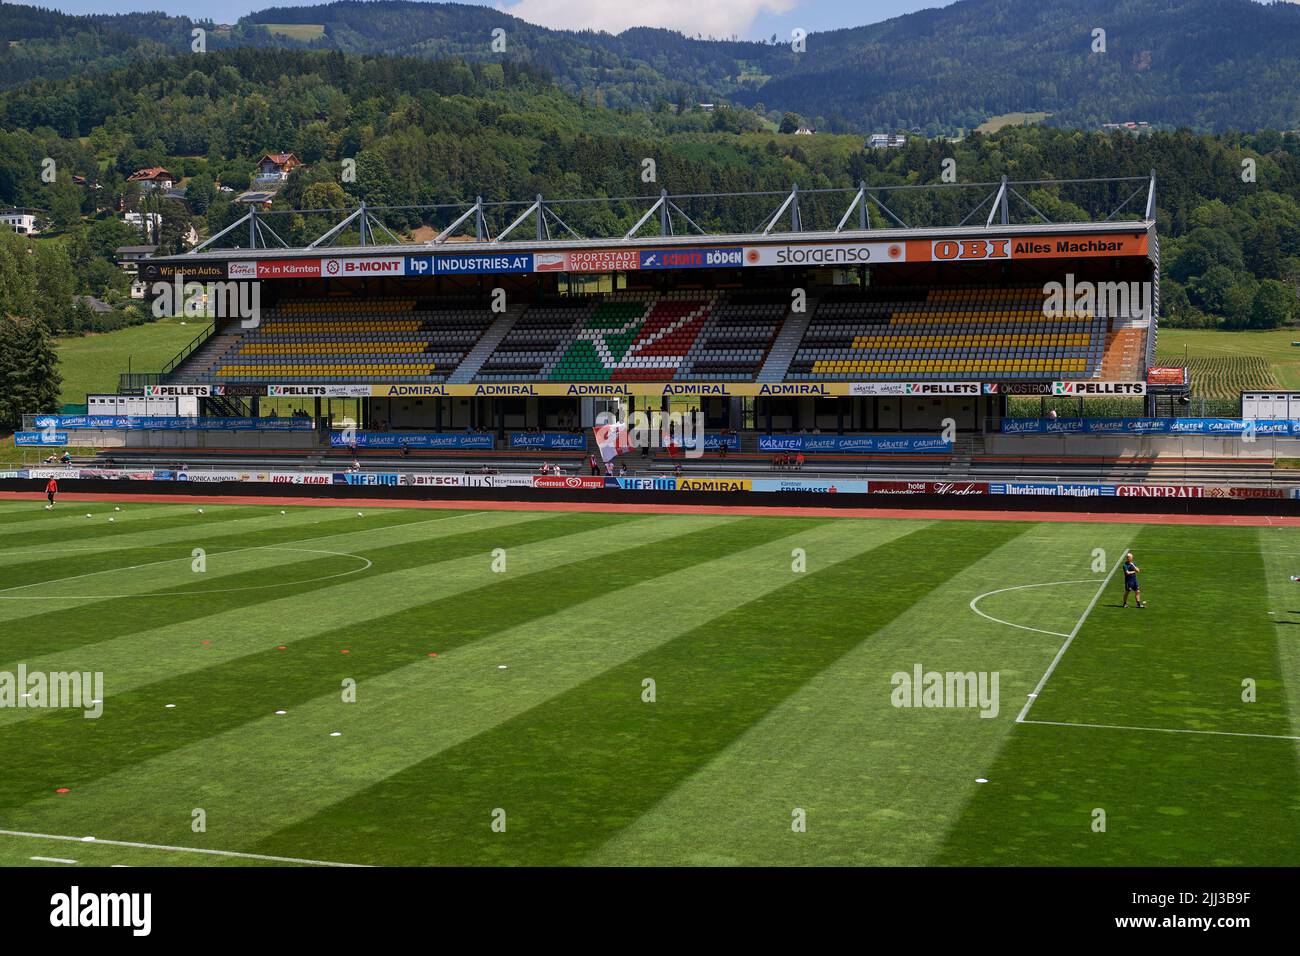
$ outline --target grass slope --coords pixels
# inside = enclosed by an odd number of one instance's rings
[[[505,512],[430,512],[241,506],[61,504],[49,513],[35,501],[0,502],[0,671],[103,671],[104,716],[88,721],[79,710],[0,707],[0,814],[0,829],[48,836],[0,835],[0,864],[30,865],[37,855],[96,865],[269,865],[281,858],[371,864],[548,864],[1295,863],[1300,837],[1294,745],[1300,658],[1290,648],[1297,617],[1289,538],[1276,529]],[[975,708],[897,709],[891,675],[924,670],[998,672],[998,709],[986,720]],[[1118,581],[1106,576],[1126,546],[1138,551],[1149,610],[1117,610]],[[1031,724],[1015,722],[1021,707],[1095,597],[1094,606],[1030,712]],[[244,854],[248,857],[50,840],[52,834]],[[1095,808],[1107,810],[1107,832],[1091,832]],[[1257,702],[1241,702],[1243,679],[1255,680]]]
[[[207,323],[202,320],[182,324],[182,320],[169,318],[108,333],[58,338],[56,344],[62,381],[60,402],[66,404],[83,404],[88,393],[116,394],[118,390],[118,376],[130,367],[135,372],[157,372],[203,331]]]

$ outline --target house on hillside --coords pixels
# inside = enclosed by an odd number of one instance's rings
[[[795,130],[795,135],[814,135],[816,130],[807,126],[801,126]]]
[[[142,188],[149,189],[160,188],[165,190],[170,189],[175,185],[175,179],[169,171],[162,167],[150,167],[133,172],[127,179],[127,183],[138,183]]]
[[[905,146],[907,141],[907,136],[903,134],[885,133],[873,133],[868,138],[866,144],[867,148],[875,149],[880,148],[900,148]]]
[[[286,153],[267,153],[258,162],[257,170],[253,175],[250,185],[256,188],[277,190],[288,178],[293,169],[303,165],[293,152]]]
[[[0,222],[7,226],[20,235],[35,235],[40,233],[42,223],[46,214],[41,210],[25,207],[6,207],[0,209]]]

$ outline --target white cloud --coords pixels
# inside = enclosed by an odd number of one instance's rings
[[[790,11],[800,0],[664,0],[642,3],[614,0],[519,0],[514,3],[505,2],[499,6],[504,12],[534,24],[552,28],[576,30],[589,29],[618,33],[631,27],[641,26],[674,29],[691,36],[698,34],[728,37],[735,35],[744,39],[760,12],[780,14]]]

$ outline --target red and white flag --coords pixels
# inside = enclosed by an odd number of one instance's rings
[[[614,422],[607,425],[594,426],[593,430],[594,436],[604,462],[608,463],[618,455],[632,451],[634,447],[631,442],[629,428],[625,422]]]

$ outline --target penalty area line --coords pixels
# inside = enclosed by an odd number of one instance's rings
[[[1171,733],[1260,738],[1295,741],[1300,740],[1300,736],[1290,735],[1219,731],[1213,730],[1164,728],[1128,725],[1119,725],[1019,719],[1018,723],[1068,727]]]
[[[275,856],[232,851],[164,845],[106,839],[35,833],[20,831],[0,830],[0,836],[51,840],[144,849],[225,857],[325,867],[364,868],[368,865]]]
[[[1042,677],[1034,688],[1024,706],[1016,718],[1016,723],[1023,723],[1034,702],[1091,613],[1100,597],[1110,583],[1128,551],[1124,550],[1110,571],[1100,584],[1095,594],[1056,654]]]

